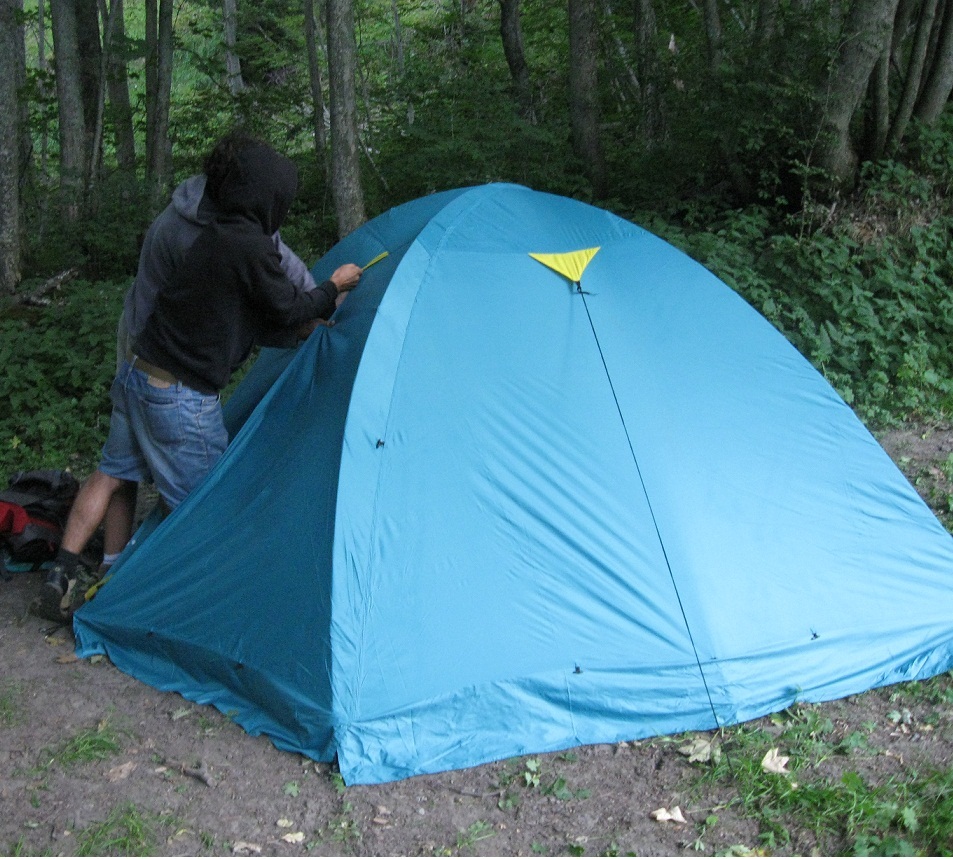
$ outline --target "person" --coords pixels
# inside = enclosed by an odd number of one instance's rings
[[[204,228],[219,215],[218,193],[238,152],[259,141],[236,128],[221,138],[206,157],[202,172],[186,179],[177,186],[167,207],[153,222],[143,240],[136,276],[124,299],[124,307],[117,326],[117,373],[126,357],[130,342],[140,333],[153,311],[157,295],[170,281],[178,261]],[[110,498],[103,520],[103,558],[98,575],[105,575],[131,538],[133,532],[138,486],[135,481],[123,481]],[[292,283],[307,291],[314,290],[316,284],[307,266],[283,241],[277,230],[272,238],[279,255],[281,268]],[[260,345],[289,347],[295,345],[294,332],[284,332],[282,336],[263,339]],[[342,293],[338,300],[339,305],[347,293]],[[306,328],[300,334],[310,333]]]
[[[152,479],[165,506],[172,511],[199,484],[221,456],[227,443],[219,395],[258,340],[293,335],[317,319],[329,319],[343,295],[356,286],[363,271],[352,262],[341,266],[323,283],[308,291],[293,283],[283,271],[273,237],[284,220],[297,189],[297,171],[292,162],[263,143],[252,142],[236,150],[216,192],[217,215],[205,225],[174,266],[167,284],[155,292],[154,307],[132,340],[111,388],[112,412],[109,431],[99,467],[82,486],[67,521],[60,550],[34,606],[34,613],[52,619],[69,619],[76,585],[80,553],[106,514],[110,500],[124,483]]]

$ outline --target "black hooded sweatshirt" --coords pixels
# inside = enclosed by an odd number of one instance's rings
[[[221,215],[206,226],[182,259],[169,286],[159,293],[155,310],[135,344],[135,352],[145,360],[167,371],[191,388],[207,394],[217,393],[226,386],[235,370],[246,360],[256,339],[318,318],[326,319],[334,312],[337,289],[329,280],[308,292],[294,285],[282,272],[279,254],[271,237],[285,219],[297,189],[297,170],[291,161],[263,144],[249,147],[238,156],[238,167],[225,177],[217,198]]]

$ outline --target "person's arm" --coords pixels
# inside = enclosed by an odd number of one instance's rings
[[[304,291],[313,290],[317,285],[308,267],[281,239],[280,235],[277,231],[273,236],[273,240],[281,258],[281,266],[290,281]]]
[[[341,294],[354,288],[360,279],[361,269],[353,264],[347,264],[338,268],[331,277],[311,290],[305,291],[288,279],[278,264],[277,254],[268,254],[254,266],[258,269],[250,279],[254,287],[253,302],[262,309],[266,322],[263,327],[271,333],[277,333],[275,329],[295,329],[314,320],[329,318],[336,308]]]
[[[328,282],[333,283],[338,292],[336,303],[336,307],[340,306],[349,293],[357,284],[363,271],[356,264],[346,264],[336,269]],[[321,324],[332,324],[323,319],[314,319],[301,325],[296,329],[295,336],[300,340],[306,339]]]

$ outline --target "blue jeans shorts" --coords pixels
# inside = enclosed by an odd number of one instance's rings
[[[180,383],[167,383],[150,377],[123,360],[113,383],[110,394],[113,408],[108,437],[103,449],[99,471],[118,479],[138,482],[151,479],[165,502],[172,510],[202,481],[224,452],[228,442],[219,396],[203,394]]]

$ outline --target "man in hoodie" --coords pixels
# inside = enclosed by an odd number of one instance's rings
[[[141,332],[153,311],[157,296],[172,278],[179,261],[204,228],[220,214],[218,193],[238,153],[259,142],[240,131],[233,131],[219,141],[206,158],[202,173],[186,179],[175,189],[170,203],[151,225],[143,241],[136,277],[124,300],[124,309],[119,321],[117,336],[117,373],[130,350],[130,345]],[[124,480],[110,499],[104,519],[104,545],[103,572],[113,563],[132,536],[138,483]],[[283,242],[277,230],[272,237],[280,258],[281,268],[291,282],[307,292],[317,287],[307,265]],[[263,336],[260,345],[290,347],[295,345],[295,332],[276,332],[269,336]],[[346,294],[342,292],[338,305]]]
[[[135,341],[154,309],[157,294],[169,283],[179,261],[204,228],[220,214],[219,193],[239,153],[246,148],[259,145],[259,141],[235,130],[222,138],[206,158],[202,173],[188,178],[175,189],[170,203],[152,224],[143,241],[136,278],[124,301],[124,310],[120,324],[121,333],[125,331],[126,338],[120,337],[121,345],[118,361],[124,360],[129,338]],[[272,238],[280,257],[281,268],[292,282],[305,291],[313,290],[316,285],[307,266],[281,239],[279,232],[275,231]],[[295,345],[287,339],[269,345]]]
[[[287,214],[297,188],[297,172],[292,162],[263,143],[252,143],[236,152],[217,192],[218,214],[204,227],[174,265],[168,284],[156,291],[154,306],[134,340],[128,357],[122,364],[111,389],[113,412],[100,466],[82,486],[67,522],[61,547],[34,611],[52,619],[68,619],[81,552],[105,514],[111,497],[126,483],[152,479],[167,508],[174,509],[214,466],[228,444],[218,394],[249,354],[256,340],[297,331],[317,319],[328,319],[342,294],[357,285],[362,269],[350,263],[338,268],[329,280],[308,291],[291,282],[281,267],[281,257],[273,238]]]

